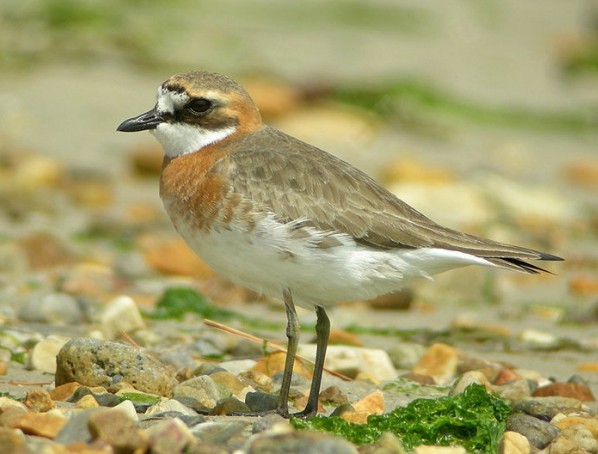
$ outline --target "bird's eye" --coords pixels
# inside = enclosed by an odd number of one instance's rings
[[[204,98],[199,98],[190,102],[187,106],[188,110],[195,115],[202,115],[212,108],[212,103],[208,100]]]

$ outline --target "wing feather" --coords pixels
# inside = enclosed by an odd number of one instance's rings
[[[359,243],[380,249],[430,247],[454,250],[486,258],[500,266],[532,272],[543,269],[525,263],[521,259],[562,260],[558,257],[525,248],[495,242],[440,226],[399,199],[364,173],[336,157],[270,127],[266,128],[244,137],[234,150],[234,162],[230,159],[215,166],[213,171],[226,173],[232,182],[232,190],[256,204],[261,209],[275,213],[282,222],[302,220],[321,230],[342,232],[353,236]],[[277,144],[272,150],[262,148],[264,143]]]

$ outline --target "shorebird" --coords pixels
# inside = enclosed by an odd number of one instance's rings
[[[242,87],[230,78],[214,73],[195,71],[172,76],[158,88],[156,104],[150,111],[124,121],[117,131],[132,132],[149,130],[161,144],[165,153],[160,182],[160,194],[166,210],[176,229],[193,250],[211,267],[227,279],[261,293],[282,298],[286,310],[288,347],[277,412],[288,417],[288,398],[299,335],[299,323],[294,304],[316,310],[317,346],[313,377],[306,407],[297,416],[309,416],[316,412],[330,328],[326,308],[341,301],[363,300],[398,290],[413,280],[460,267],[478,265],[535,273],[546,271],[529,260],[563,260],[557,256],[527,248],[500,243],[443,227],[412,208],[361,171],[333,155],[264,124],[256,104]]]

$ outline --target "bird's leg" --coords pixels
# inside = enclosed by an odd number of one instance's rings
[[[283,296],[287,317],[287,324],[286,333],[288,340],[285,364],[279,398],[277,412],[284,417],[288,417],[288,400],[294,364],[299,338],[299,323],[297,315],[290,290],[286,288],[283,292]]]
[[[315,362],[312,382],[307,404],[304,410],[293,415],[297,417],[308,417],[317,413],[318,407],[318,401],[322,377],[326,353],[330,331],[330,321],[323,307],[316,306],[317,321],[316,323],[317,345]]]

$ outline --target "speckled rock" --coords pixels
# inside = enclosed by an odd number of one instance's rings
[[[43,413],[56,408],[56,404],[52,399],[48,391],[44,389],[35,389],[27,392],[27,393],[23,402],[32,412],[39,413]]]
[[[174,371],[164,365],[141,349],[132,347],[128,345],[91,339],[73,339],[62,348],[57,356],[56,385],[76,381],[87,386],[101,386],[108,387],[122,381],[126,381],[140,391],[165,396],[170,396],[174,387],[177,383],[174,375]]]

